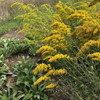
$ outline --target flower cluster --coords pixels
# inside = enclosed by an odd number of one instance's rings
[[[51,84],[46,86],[47,90],[49,88],[53,88],[58,84],[51,83]]]
[[[34,75],[35,74],[36,74],[41,71],[41,72],[45,72],[49,69],[50,71],[51,67],[50,64],[46,65],[47,64],[43,63],[39,65],[33,70]]]
[[[50,46],[46,45],[44,46],[42,46],[39,50],[38,49],[36,53],[42,53],[42,55],[52,55],[56,54],[57,50]]]
[[[92,54],[88,54],[88,57],[92,57],[92,60],[95,60],[100,61],[100,52],[96,52]]]
[[[47,61],[52,62],[54,61],[55,62],[59,59],[65,58],[66,59],[71,59],[71,60],[73,59],[69,57],[71,56],[64,55],[62,54],[58,54],[52,57]]]
[[[58,13],[61,17],[61,18],[66,20],[67,16],[73,13],[75,11],[73,9],[69,7],[65,4],[63,4],[60,0],[58,4],[57,2],[56,8]]]
[[[51,78],[46,76],[41,76],[35,83],[34,81],[34,85],[36,85],[42,82],[43,81],[49,81],[47,80],[51,81]]]
[[[50,25],[50,27],[55,29],[59,32],[61,32],[58,34],[70,36],[71,34],[71,30],[70,25],[67,25],[62,22],[56,21],[54,23]]]
[[[50,64],[47,65],[43,63],[37,66],[33,71],[34,74],[37,74],[38,72],[44,71],[47,72],[44,76],[41,76],[36,82],[34,82],[34,85],[36,85],[42,82],[42,81],[50,81],[50,82],[53,82],[55,80],[51,78],[51,76],[55,76],[56,75],[66,74],[67,72],[66,69],[58,69],[56,70],[56,69],[51,69],[51,67]],[[56,84],[52,83],[49,85],[46,86],[46,88],[52,88],[56,86]],[[48,71],[48,72],[47,71]]]
[[[91,49],[89,48],[93,46],[96,47],[94,46],[100,47],[100,39],[96,40],[91,40],[87,42],[83,45],[79,51],[76,56],[76,60],[77,59],[82,56],[85,51]]]
[[[75,31],[72,33],[75,34],[76,36],[80,41],[80,42],[84,43],[90,40],[98,39],[98,38],[100,31],[100,24],[95,20],[91,20],[93,21],[88,22],[90,21],[85,21],[85,23],[81,26],[79,26],[75,27]]]
[[[66,74],[67,73],[66,69],[60,69],[54,70],[56,69],[52,69],[50,70],[44,75],[49,76],[53,75],[53,76],[62,74]]]
[[[75,21],[78,19],[78,21],[84,21],[92,19],[90,18],[92,17],[88,14],[89,13],[84,10],[76,10],[74,13],[67,17],[67,20],[70,20],[74,22]]]
[[[52,24],[51,25],[50,27],[54,29],[53,30],[52,29],[49,35],[49,36],[42,40],[43,43],[47,43],[51,45],[49,46],[51,46],[55,49],[59,49],[59,48],[63,50],[66,50],[68,46],[68,42],[66,40],[67,37],[71,35],[71,29],[69,25],[64,25],[66,24],[56,21]]]

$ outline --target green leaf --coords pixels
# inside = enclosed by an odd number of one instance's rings
[[[30,85],[28,81],[26,81],[24,82],[26,86],[30,87]]]
[[[45,93],[44,95],[44,99],[42,100],[48,100],[48,97]]]
[[[29,93],[27,94],[26,95],[23,99],[23,100],[27,100],[31,98],[33,95]]]
[[[37,95],[37,99],[40,99],[40,95]]]
[[[24,94],[22,94],[17,97],[19,100],[26,95]]]
[[[35,76],[33,76],[32,80],[33,78],[33,82],[35,82],[37,80]]]
[[[27,74],[28,76],[29,72],[29,71],[26,67],[24,70],[25,74]]]

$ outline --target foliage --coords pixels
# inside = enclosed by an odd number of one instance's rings
[[[55,14],[54,17],[55,21],[51,25],[51,31],[47,37],[40,42],[42,42],[45,44],[37,51],[37,53],[41,53],[43,57],[43,60],[46,60],[46,63],[49,63],[50,65],[41,64],[34,69],[33,73],[35,73],[35,69],[37,71],[47,72],[51,74],[50,75],[53,75],[50,73],[53,73],[54,76],[56,72],[53,72],[52,68],[55,70],[53,71],[59,70],[63,70],[57,68],[64,68],[64,70],[68,70],[67,76],[65,78],[63,75],[63,81],[61,77],[61,79],[63,86],[65,86],[67,90],[68,87],[69,89],[69,90],[65,92],[63,91],[62,93],[66,94],[70,99],[75,100],[73,99],[80,100],[88,99],[91,100],[92,98],[97,99],[99,99],[99,95],[98,93],[100,92],[98,88],[100,88],[100,87],[97,87],[100,85],[99,80],[100,80],[99,69],[98,67],[100,63],[98,60],[99,60],[99,55],[97,56],[98,53],[99,53],[100,31],[99,32],[100,27],[99,18],[97,17],[91,16],[91,11],[94,11],[92,10],[97,11],[93,8],[94,9],[90,10],[90,8],[87,8],[88,10],[81,8],[77,7],[72,7],[72,8],[63,3],[59,1],[56,6],[56,9],[58,14]],[[96,46],[98,47],[93,50],[95,51],[89,51],[89,53],[92,52],[92,53],[98,51],[98,52],[94,54],[89,55],[87,56],[92,57],[96,56],[97,58],[93,58],[94,60],[98,59],[97,62],[92,61],[91,59],[87,58],[85,53],[83,52],[86,50],[90,49],[91,46]],[[52,82],[51,77],[45,76],[49,74],[46,73],[46,74],[38,79],[34,84],[36,85],[44,80],[45,81],[49,80],[50,81]],[[76,49],[77,49],[77,55],[82,56],[81,58],[76,60],[74,55],[74,58],[72,58],[66,54],[68,54],[72,55],[76,53],[71,54],[71,47],[73,51]],[[75,43],[72,42],[78,43],[75,41],[79,41],[78,44],[74,45],[73,44]],[[51,88],[52,88],[56,85],[53,84]],[[81,55],[84,53],[84,56]],[[61,83],[61,82],[58,82],[58,84]],[[79,47],[80,48],[82,49],[79,50]],[[73,5],[76,6],[76,5],[77,4]],[[77,47],[74,46],[78,45],[77,46]],[[51,66],[50,68],[48,67]],[[74,94],[73,92],[74,89]],[[85,79],[86,77],[86,81]]]
[[[65,76],[60,76],[59,79],[58,78],[60,85],[59,83],[59,88],[58,88],[61,94],[63,94],[63,96],[65,96],[72,100],[89,100],[93,99],[94,100],[98,100],[100,97],[99,93],[100,91],[100,68],[99,68],[100,62],[95,62],[88,59],[84,59],[86,60],[84,61],[81,60],[83,59],[79,60],[79,62],[72,61],[70,62],[66,62],[66,64],[62,64],[65,66],[68,71],[67,75]],[[99,71],[98,73],[97,66],[99,69]]]
[[[10,75],[11,74],[7,65],[6,66],[6,61],[4,56],[2,54],[0,57],[0,99],[3,97],[1,95],[4,89],[3,90],[4,84],[5,80],[6,82],[7,76],[8,75]]]
[[[42,63],[40,64],[35,64],[34,61],[28,58],[25,61],[25,57],[23,57],[21,62],[20,60],[18,64],[12,66],[13,70],[14,68],[13,76],[16,80],[16,85],[12,90],[18,92],[13,92],[16,94],[10,95],[11,97],[8,98],[12,99],[12,97],[18,98],[24,100],[42,100],[40,99],[45,100],[45,98],[48,100],[48,98],[45,93],[50,89],[51,91],[54,87],[58,86],[60,92],[65,96],[70,99],[75,100],[98,100],[100,97],[99,92],[100,94],[100,19],[98,11],[99,9],[98,5],[94,5],[93,7],[88,7],[89,2],[86,0],[87,1],[83,1],[77,0],[80,2],[74,2],[76,1],[72,0],[71,3],[62,3],[60,0],[56,5],[56,11],[54,11],[52,7],[49,5],[43,5],[39,8],[34,5],[31,4],[25,5],[23,3],[19,3],[17,2],[11,6],[18,5],[19,9],[19,10],[23,11],[23,14],[18,16],[17,18],[23,18],[23,21],[27,23],[23,25],[23,29],[19,32],[22,32],[26,34],[26,38],[25,40],[27,41],[31,48],[31,52],[36,48],[40,47],[36,52],[37,54],[40,53],[42,57]],[[16,42],[15,44],[11,42],[4,45],[1,41],[1,46],[6,47],[10,47],[10,44],[15,46]],[[5,81],[5,77],[2,76],[1,80]],[[5,96],[7,97],[10,92],[8,89],[8,94]],[[15,50],[10,52],[12,52],[19,51],[14,49]],[[20,45],[19,41],[17,45]],[[21,48],[20,50],[24,51]],[[8,88],[9,90],[9,86],[8,84]],[[57,88],[53,89],[56,90]]]
[[[15,18],[15,19],[18,18],[22,18],[25,23],[23,26],[23,29],[17,33],[23,32],[21,33],[24,33],[26,35],[26,39],[25,39],[31,47],[36,48],[37,48],[41,45],[40,41],[48,35],[50,31],[49,29],[49,25],[53,22],[53,14],[56,12],[54,12],[52,7],[48,4],[41,5],[41,7],[39,8],[32,4],[25,5],[22,3],[17,2],[15,3],[10,7],[12,7],[16,5],[20,8],[17,8],[22,11],[23,11],[23,14],[20,15]]]
[[[25,61],[25,57],[23,56],[21,61],[19,61],[19,63],[15,65],[12,65],[13,70],[14,68],[13,77],[16,79],[16,83],[17,91],[20,91],[20,93],[17,98],[20,97],[19,100],[21,99],[24,100],[46,100],[44,99],[46,95],[45,92],[45,83],[37,86],[36,86],[32,84],[36,81],[37,77],[38,76],[33,75],[32,70],[34,67],[35,65],[36,67],[34,60],[33,60],[28,57],[27,57]],[[39,74],[38,77],[40,76]]]
[[[6,39],[0,38],[0,47],[1,51],[0,49],[0,55],[4,55],[5,58],[11,55],[12,54],[17,54],[15,53],[23,52],[23,51],[28,49],[27,43],[19,40],[20,39],[10,39],[4,38]]]

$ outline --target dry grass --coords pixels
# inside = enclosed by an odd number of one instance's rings
[[[22,2],[26,1],[24,0],[4,0],[0,1],[0,19],[1,19],[5,17],[9,17],[10,16],[9,9],[11,5],[12,4],[17,1]]]
[[[0,19],[3,19],[5,17],[9,17],[10,15],[9,10],[11,5],[15,2],[21,2],[26,4],[31,3],[35,4],[37,6],[47,3],[52,4],[56,3],[58,0],[0,0]],[[12,10],[13,10],[13,9],[12,8]]]

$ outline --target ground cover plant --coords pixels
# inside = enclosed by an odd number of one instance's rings
[[[38,7],[33,4],[25,4],[17,2],[12,5],[12,7],[17,6],[19,10],[23,11],[23,13],[15,18],[22,18],[25,24],[23,26],[22,30],[17,33],[23,32],[26,36],[23,42],[16,39],[12,40],[6,39],[5,40],[1,39],[1,48],[7,48],[6,52],[2,53],[0,57],[1,61],[1,70],[0,82],[1,80],[0,88],[5,87],[5,89],[0,91],[0,99],[11,100],[67,100],[65,99],[72,100],[99,100],[100,96],[100,15],[99,11],[100,11],[99,3],[95,3],[94,1],[88,0],[82,1],[84,0],[74,0],[66,2],[63,0],[56,3],[55,7],[48,4],[44,4]],[[40,60],[41,61],[35,62],[32,57],[22,57],[21,61],[15,64],[10,67],[14,70],[12,72],[6,64],[7,53],[11,51],[11,54],[25,51],[28,47],[30,54],[35,56],[38,55]],[[13,87],[9,82],[5,85],[4,83],[6,79],[8,74],[15,79]],[[3,50],[1,49],[1,52],[5,51]],[[7,75],[3,74],[6,73]]]
[[[6,58],[12,55],[13,54],[14,54],[18,53],[23,52],[28,49],[27,43],[25,42],[23,42],[18,39],[10,39],[4,38],[6,39],[0,38],[0,57],[2,55]]]

